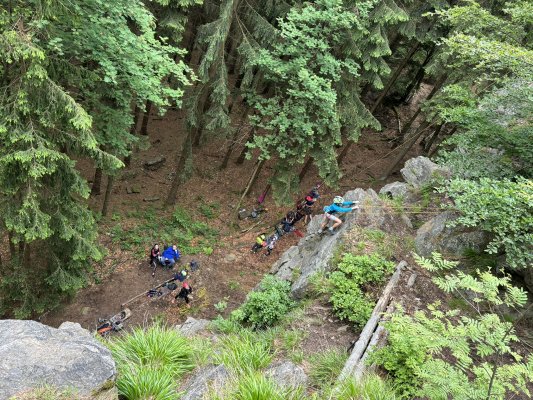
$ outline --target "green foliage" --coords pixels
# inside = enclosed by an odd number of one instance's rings
[[[224,312],[228,305],[227,301],[223,300],[224,301],[219,301],[218,303],[214,304],[214,308],[219,312]]]
[[[370,316],[375,305],[375,301],[371,297],[363,291],[364,286],[373,283],[379,283],[383,281],[386,275],[390,274],[394,268],[394,264],[387,261],[377,254],[367,255],[359,255],[345,254],[337,267],[337,270],[331,273],[328,279],[331,286],[331,293],[330,300],[337,316],[341,319],[346,319],[354,323],[359,326],[363,326]]]
[[[118,367],[119,374],[117,380],[117,386],[119,393],[127,399],[140,400],[150,398],[162,400],[173,400],[179,397],[176,391],[176,379],[194,368],[193,359],[193,350],[188,339],[182,336],[177,330],[163,327],[160,323],[147,328],[137,328],[127,334],[108,343]]]
[[[270,364],[274,356],[272,349],[271,343],[262,339],[260,335],[256,335],[252,332],[241,327],[238,332],[222,337],[219,343],[219,348],[216,352],[214,358],[216,362],[224,365],[234,371],[256,371],[264,368]]]
[[[336,349],[331,349],[311,355],[309,359],[311,366],[309,373],[309,377],[314,387],[325,387],[333,384],[337,379],[348,357],[346,353]]]
[[[423,267],[440,275],[433,281],[444,290],[458,295],[466,301],[474,312],[474,317],[461,315],[457,310],[441,311],[438,303],[428,306],[428,312],[418,311],[413,315],[404,315],[401,310],[393,315],[386,325],[389,332],[389,344],[371,355],[369,361],[382,366],[391,374],[403,395],[408,396],[414,395],[434,399],[504,399],[513,394],[530,396],[527,385],[533,378],[533,360],[524,358],[514,350],[514,343],[519,341],[512,322],[506,321],[497,314],[498,306],[521,307],[527,302],[527,295],[523,290],[512,286],[508,277],[498,278],[487,272],[477,272],[477,276],[467,275],[461,272],[451,273],[456,264],[444,260],[436,253],[431,260],[417,257],[417,262]]]
[[[211,227],[205,223],[193,220],[187,211],[177,206],[171,217],[162,213],[158,213],[153,209],[149,209],[145,212],[140,214],[135,214],[140,220],[134,224],[123,222],[113,226],[110,233],[114,242],[119,243],[122,249],[127,250],[133,250],[141,256],[146,254],[147,250],[147,244],[157,243],[169,245],[176,243],[182,252],[188,254],[204,254],[208,255],[212,254],[214,243],[218,237],[218,231]],[[129,227],[125,230],[122,225]]]
[[[507,264],[512,268],[529,268],[533,260],[530,246],[533,241],[533,185],[531,181],[523,178],[517,178],[515,182],[506,179],[500,181],[484,178],[478,182],[458,179],[451,181],[446,188],[441,189],[454,199],[455,207],[463,214],[449,225],[454,226],[478,227],[492,234],[493,238],[488,245],[486,251],[491,254],[505,253]]]
[[[220,208],[220,204],[216,203],[201,203],[198,208],[198,210],[200,214],[209,219],[213,219],[217,217],[217,213]]]
[[[257,329],[272,326],[286,315],[295,304],[290,297],[290,283],[270,275],[266,275],[260,283],[258,290],[253,291],[248,294],[246,300],[240,309],[239,320],[244,323],[249,324],[253,329]]]

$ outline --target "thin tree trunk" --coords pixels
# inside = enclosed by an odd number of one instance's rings
[[[399,101],[402,103],[408,102],[410,98],[411,92],[418,90],[419,87],[425,75],[425,68],[431,59],[434,53],[436,47],[434,44],[431,49],[427,54],[425,60],[423,61],[414,77],[406,88],[404,92]]]
[[[246,145],[246,143],[250,142],[253,138],[254,137],[256,128],[254,126],[250,131],[246,139],[244,148],[242,150],[239,156],[235,162],[237,165],[241,165],[244,161],[247,153],[249,149]]]
[[[101,194],[101,190],[102,172],[102,168],[98,167],[95,169],[95,173],[91,190],[90,196],[92,197]]]
[[[242,115],[241,120],[239,126],[235,131],[233,135],[229,146],[227,150],[224,158],[219,168],[221,170],[225,169],[227,166],[232,153],[237,141],[239,135],[243,128],[245,119],[249,112],[251,108],[252,107],[247,107]]]
[[[198,126],[192,129],[192,142],[195,147],[199,147],[203,133],[204,128],[202,122],[202,116],[206,111],[208,107],[208,103],[210,92],[205,85],[201,88],[202,92],[199,102],[198,106],[199,114]]]
[[[397,142],[402,143],[404,139],[408,134],[412,125],[420,113],[421,111],[421,105],[416,109],[416,111],[410,119],[406,124],[403,129],[403,135],[399,136]],[[442,87],[449,75],[443,74],[437,81],[431,91],[425,99],[425,100],[420,103],[422,104],[427,101],[431,99]]]
[[[396,157],[393,160],[389,167],[384,173],[381,178],[381,180],[385,180],[388,178],[401,162],[405,156],[421,136],[425,130],[431,123],[425,120],[418,128],[416,132],[402,144],[403,147]]]
[[[426,136],[422,142],[423,146],[424,146],[423,150],[426,155],[428,155],[431,148],[438,136],[444,125],[444,123],[440,123],[437,127],[433,132],[431,135]]]
[[[174,173],[174,177],[167,198],[165,202],[165,206],[173,206],[175,203],[179,188],[183,181],[183,175],[188,159],[192,154],[192,131],[189,130],[183,145],[181,153],[180,158],[177,163]]]
[[[132,125],[130,129],[130,134],[134,136],[136,136],[137,130],[138,120],[139,122],[141,112],[140,108],[136,105],[134,109],[134,120]],[[136,149],[132,149],[131,151],[130,149],[130,154],[125,157],[124,160],[125,167],[127,168],[131,165],[132,155],[135,150]]]
[[[308,159],[302,168],[299,174],[299,181],[301,182],[309,170],[311,166],[313,161],[313,157],[309,157]]]
[[[345,146],[337,157],[337,163],[340,167],[345,157],[348,153],[353,143],[349,138]],[[342,125],[341,130],[341,137],[346,135],[347,131],[347,127]]]
[[[12,233],[8,231],[8,237],[9,247],[11,259],[14,259],[17,255],[17,253],[15,245],[12,240]]]
[[[140,134],[145,136],[149,135],[147,129],[151,111],[153,105],[151,101],[147,100],[146,105],[146,110],[143,116]]]
[[[448,137],[452,136],[455,132],[457,128],[455,127],[453,127],[450,131],[449,133],[441,135],[441,136],[438,141],[437,141],[433,147],[433,149],[430,149],[429,154],[428,152],[428,157],[433,157],[433,156],[437,151],[440,146],[440,144],[444,141],[446,137]]]
[[[237,210],[240,206],[244,198],[249,192],[255,182],[258,175],[264,164],[264,160],[256,161],[256,165],[243,192],[239,201],[236,207]]]
[[[370,113],[374,113],[375,111],[383,101],[392,86],[396,81],[402,71],[418,49],[421,43],[416,40],[414,44],[410,49],[407,55],[403,59],[394,72],[391,76],[381,93],[374,103],[370,109]]]
[[[102,216],[105,216],[104,217],[108,215],[110,198],[111,198],[113,185],[114,183],[115,176],[113,175],[108,175],[108,179],[104,200],[102,210]]]

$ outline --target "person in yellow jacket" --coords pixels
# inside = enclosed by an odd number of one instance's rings
[[[251,250],[251,252],[256,253],[262,248],[266,246],[266,235],[265,233],[261,233],[261,234],[257,236],[256,241],[252,247]]]

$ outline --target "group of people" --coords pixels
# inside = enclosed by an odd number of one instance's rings
[[[287,233],[293,232],[300,236],[304,236],[296,229],[295,224],[301,220],[306,224],[311,221],[314,205],[320,196],[318,191],[321,185],[317,184],[305,197],[296,204],[296,211],[290,210],[277,226],[274,233],[267,237],[266,233],[262,233],[257,236],[251,251],[256,253],[263,248],[266,248],[265,255],[270,255],[275,245],[281,236]],[[331,205],[324,207],[324,219],[318,232],[320,234],[324,232],[330,221],[334,223],[327,230],[330,234],[334,234],[336,230],[342,223],[341,219],[337,215],[341,213],[346,213],[358,208],[357,202],[350,201],[346,201],[340,196],[335,196]]]
[[[157,263],[170,269],[172,269],[181,258],[181,254],[178,248],[175,244],[166,248],[161,254],[159,244],[154,244],[150,252],[150,264]],[[167,285],[167,288],[174,290],[178,287],[174,282],[177,281],[181,283],[180,291],[177,293],[172,301],[174,304],[179,297],[184,300],[187,306],[190,307],[191,294],[193,290],[190,284],[186,281],[188,277],[188,272],[184,269],[175,274],[172,280],[173,286]],[[198,267],[197,262],[191,261],[190,266],[192,271]]]

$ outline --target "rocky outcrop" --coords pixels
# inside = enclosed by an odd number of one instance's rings
[[[268,368],[266,372],[266,376],[270,377],[278,386],[285,388],[290,388],[305,387],[307,383],[307,376],[304,371],[303,368],[289,361],[278,363]]]
[[[342,243],[343,234],[356,226],[361,228],[368,227],[380,229],[386,232],[398,231],[403,228],[409,229],[405,221],[388,207],[384,207],[384,203],[373,189],[364,190],[359,188],[346,193],[344,197],[346,201],[359,201],[359,209],[345,215],[345,220],[334,236],[326,232],[319,236],[317,232],[323,220],[323,215],[318,215],[313,218],[307,229],[308,233],[297,245],[288,249],[272,267],[271,273],[282,279],[292,281],[292,295],[297,298],[301,298],[307,293],[309,277],[318,272],[328,270],[330,262],[334,255],[338,246]]]
[[[56,329],[34,321],[8,320],[0,320],[0,399],[6,399],[18,393],[27,391],[45,384],[53,387],[73,389],[83,396],[95,395],[103,390],[107,390],[113,387],[116,371],[116,367],[109,350],[95,339],[90,333],[78,324],[66,322]]]
[[[446,256],[462,256],[466,250],[471,249],[478,252],[483,251],[489,241],[489,235],[484,232],[477,230],[472,230],[461,227],[448,228],[447,224],[458,217],[453,211],[447,211],[436,216],[428,221],[419,228],[416,235],[415,244],[416,250],[418,254],[426,257],[430,256],[432,252],[438,252]]]
[[[408,160],[400,171],[406,183],[416,188],[420,188],[431,183],[434,179],[439,177],[446,178],[451,178],[451,171],[446,167],[439,166],[426,157],[420,156]]]
[[[214,366],[216,365],[211,365],[202,369],[194,375],[184,389],[186,394],[180,400],[202,400],[208,391],[220,392],[224,385],[230,377],[228,370],[222,365]]]
[[[403,198],[407,197],[410,192],[410,188],[408,184],[404,182],[394,182],[383,186],[378,193],[386,195],[392,198],[396,198],[400,197]]]
[[[193,336],[198,333],[205,330],[208,326],[210,322],[209,320],[201,319],[196,319],[192,317],[188,316],[186,320],[183,324],[175,326],[184,336],[188,337]]]

